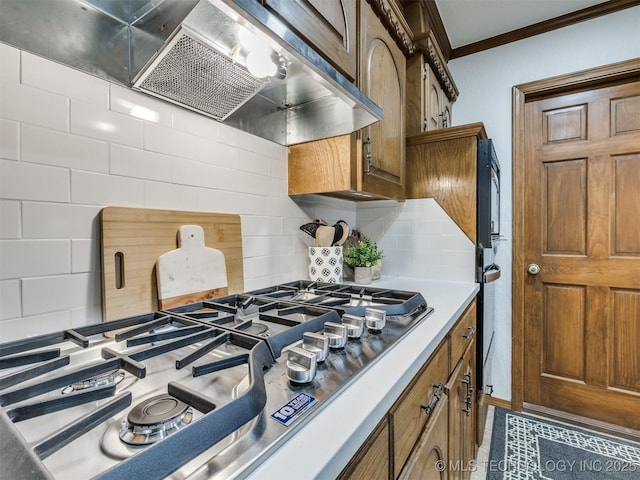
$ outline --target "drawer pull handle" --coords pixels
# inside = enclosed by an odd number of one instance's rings
[[[466,339],[470,338],[474,335],[476,330],[474,327],[470,326],[467,329],[467,333],[462,335],[462,337]]]
[[[433,397],[428,405],[422,404],[421,403],[420,408],[424,410],[427,415],[431,414],[435,408],[443,393],[444,389],[444,384],[433,384],[433,386],[436,390]]]

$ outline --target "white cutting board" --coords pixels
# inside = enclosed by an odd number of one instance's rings
[[[179,228],[178,237],[178,248],[168,252],[158,257],[156,268],[157,285],[160,308],[168,308],[173,306],[201,301],[218,296],[226,295],[228,291],[227,273],[224,254],[219,250],[205,246],[204,229],[198,225],[184,225]]]

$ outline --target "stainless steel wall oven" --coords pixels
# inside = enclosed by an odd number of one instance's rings
[[[477,373],[476,382],[479,394],[490,395],[492,391],[491,380],[491,359],[492,355],[495,317],[495,281],[500,278],[501,270],[494,260],[497,251],[500,232],[500,167],[492,140],[488,139],[482,139],[478,141],[477,190],[477,241],[476,280],[480,285],[480,291],[478,295],[478,324],[476,368]]]

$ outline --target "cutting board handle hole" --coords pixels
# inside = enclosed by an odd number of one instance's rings
[[[116,252],[114,256],[115,268],[115,285],[116,289],[120,289],[124,288],[125,284],[124,265],[124,256],[123,252]]]

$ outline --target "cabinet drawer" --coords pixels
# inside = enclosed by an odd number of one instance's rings
[[[427,414],[425,409],[420,406],[429,404],[436,390],[433,385],[446,383],[448,376],[448,355],[447,342],[443,341],[438,347],[425,366],[416,376],[392,408],[389,416],[392,434],[393,450],[393,475],[395,479],[404,465],[428,420],[433,413]]]
[[[460,319],[452,329],[450,335],[450,372],[453,371],[470,343],[475,338],[476,326],[476,300],[475,298],[462,315]]]

